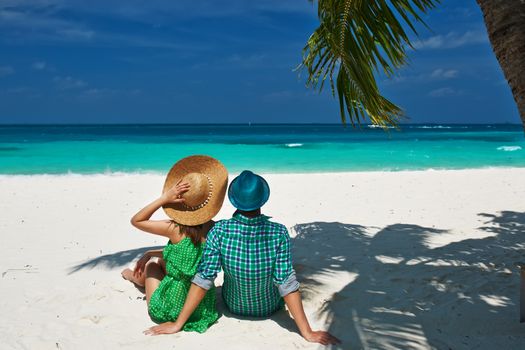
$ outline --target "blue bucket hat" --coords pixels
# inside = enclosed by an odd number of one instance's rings
[[[232,181],[228,190],[228,197],[233,206],[238,209],[244,211],[250,211],[255,210],[263,206],[267,201],[270,194],[270,190],[268,184],[265,179],[258,175],[257,175],[250,171],[245,170]]]

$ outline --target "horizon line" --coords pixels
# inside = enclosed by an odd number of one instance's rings
[[[308,123],[270,123],[258,122],[254,123],[250,122],[226,123],[0,123],[0,127],[11,126],[211,126],[260,126],[269,125],[290,126],[299,125],[297,126],[314,125],[336,126],[339,125],[345,127],[354,127],[351,123],[320,123],[316,122]],[[488,125],[498,125],[523,126],[523,123],[500,122],[478,123],[450,123],[428,122],[420,122],[416,123],[399,123],[398,126],[409,125]],[[356,122],[355,127],[377,125],[372,123],[365,123],[357,124]],[[395,126],[389,125],[385,128],[395,128]],[[378,129],[382,127],[377,124]]]

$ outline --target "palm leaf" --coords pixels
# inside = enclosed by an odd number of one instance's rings
[[[424,24],[421,16],[436,5],[441,0],[317,0],[318,7],[319,27],[313,32],[303,50],[303,58],[300,68],[306,70],[308,74],[306,81],[307,86],[322,92],[326,80],[329,79],[333,97],[338,96],[342,123],[350,121],[353,126],[369,119],[373,124],[383,126],[396,125],[403,116],[401,109],[382,95],[377,85],[375,74],[381,72],[389,76],[406,63],[406,47],[412,47],[404,25],[411,31],[417,34],[414,23],[418,22]]]

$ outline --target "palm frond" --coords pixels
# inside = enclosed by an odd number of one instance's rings
[[[349,120],[353,126],[369,119],[372,123],[381,126],[396,125],[402,116],[402,110],[392,102],[382,96],[377,85],[375,74],[381,72],[389,76],[406,63],[406,47],[412,47],[404,25],[417,35],[414,23],[418,22],[424,24],[421,15],[437,5],[440,0],[318,0],[318,15],[320,22],[319,27],[313,32],[303,50],[303,58],[300,68],[306,70],[308,74],[306,81],[307,86],[322,92],[326,80],[329,79],[333,97],[338,96],[342,123]]]

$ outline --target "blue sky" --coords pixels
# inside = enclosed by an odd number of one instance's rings
[[[340,120],[337,102],[328,91],[321,94],[305,89],[304,80],[293,70],[301,60],[301,51],[309,35],[318,25],[315,7],[306,0],[226,0],[222,1],[202,0],[152,1],[0,0],[0,123],[160,123],[317,122],[336,123]],[[425,18],[431,30],[419,25],[419,39],[415,41],[416,50],[409,53],[410,63],[392,79],[378,78],[384,94],[404,109],[411,122],[460,123],[519,122],[516,106],[489,44],[480,11],[474,0],[445,0]]]

